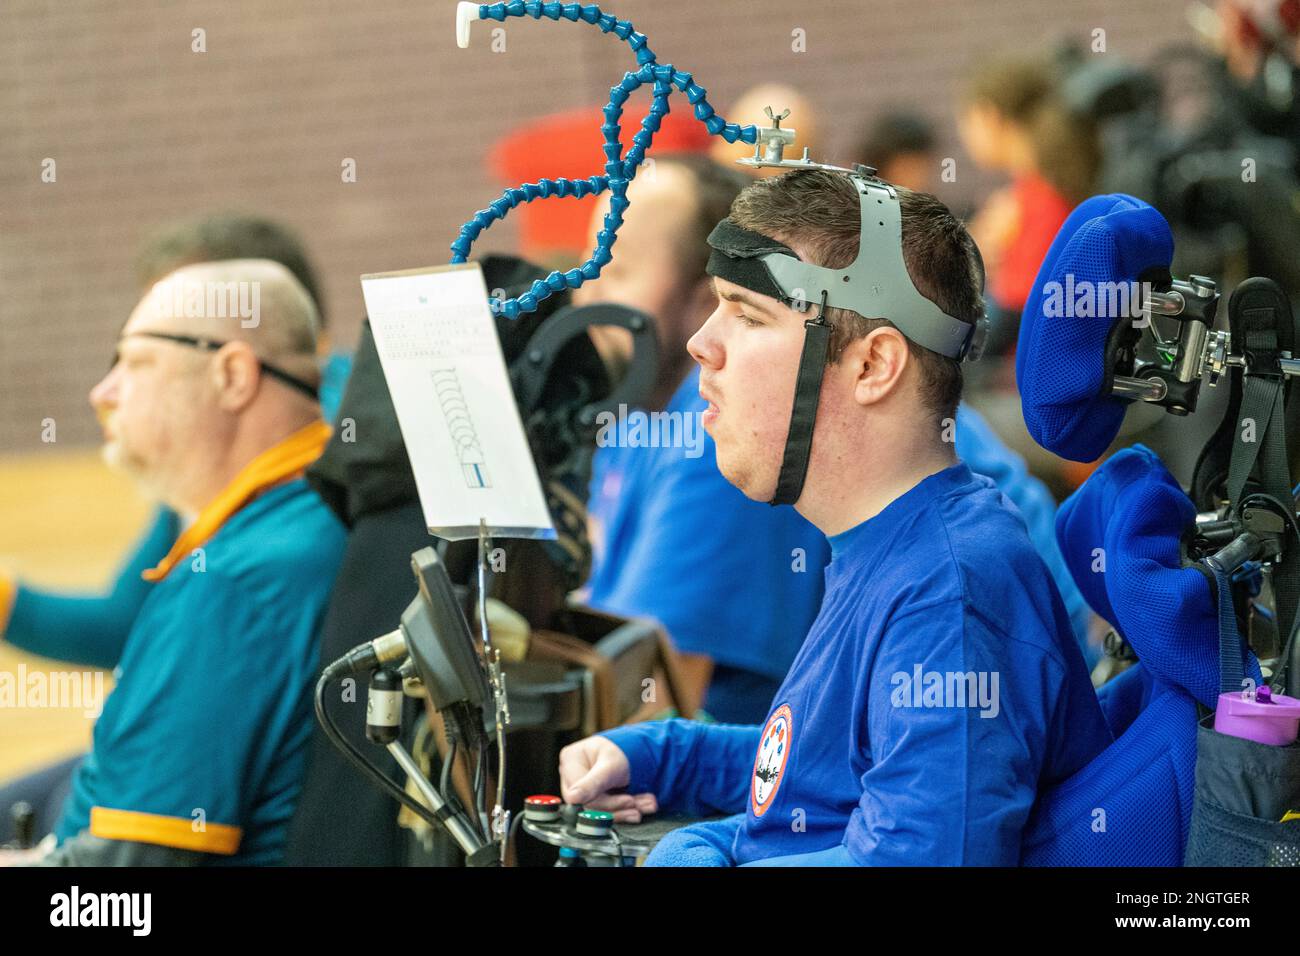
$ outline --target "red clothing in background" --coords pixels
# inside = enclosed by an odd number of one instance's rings
[[[594,106],[548,116],[515,130],[495,145],[489,156],[489,166],[508,188],[545,178],[585,178],[603,173],[606,160],[603,150],[602,111]],[[588,253],[590,220],[596,199],[567,197],[535,201],[515,208],[510,215],[519,221],[520,255],[534,261],[548,261],[557,256],[579,261]],[[646,157],[672,152],[707,152],[711,138],[703,124],[695,119],[689,107],[679,109],[683,99],[675,96],[668,103],[679,110],[665,116]],[[626,105],[621,121],[620,139],[626,154],[649,106],[649,97],[633,97]]]
[[[1004,252],[998,269],[990,278],[989,287],[993,300],[1004,310],[1015,312],[1022,310],[1041,264],[1060,227],[1072,210],[1072,205],[1046,180],[1034,173],[1020,178],[1012,184],[1012,193],[1019,213],[1014,237]]]

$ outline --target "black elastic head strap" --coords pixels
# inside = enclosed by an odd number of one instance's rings
[[[824,319],[827,294],[823,293],[822,301],[815,318],[805,321],[805,337],[797,374],[793,405],[784,453],[775,494],[769,503],[773,505],[794,504],[800,497],[806,476],[824,371],[829,359],[830,342],[834,327]]]
[[[794,250],[776,240],[738,225],[729,217],[720,221],[711,232],[707,240],[711,248],[710,258],[705,270],[709,275],[719,277],[757,293],[796,307],[806,307],[802,300],[796,300],[785,292],[776,281],[762,257],[771,254],[782,254],[798,259]]]
[[[794,250],[774,239],[739,225],[729,217],[721,221],[707,237],[712,250],[706,272],[804,312],[809,301],[821,300],[817,317],[805,322],[805,339],[797,374],[792,413],[777,488],[771,504],[793,504],[799,498],[805,481],[825,365],[830,361],[830,341],[834,328],[823,316],[829,304],[869,317],[888,317],[909,340],[958,361],[974,359],[981,353],[988,322],[982,317],[972,324],[947,315],[915,288],[901,254],[901,212],[893,188],[879,180],[854,177],[862,209],[863,232],[856,261],[845,269],[828,269],[802,261]],[[975,246],[981,289],[984,281],[983,260]]]
[[[210,351],[216,351],[228,343],[224,341],[193,336],[148,331],[127,333],[131,336],[145,337],[166,341]],[[307,395],[314,400],[319,401],[319,393],[317,387],[259,358],[258,362],[263,372],[290,387]]]
[[[858,194],[861,224],[858,249],[854,261],[843,268],[822,267],[802,259],[788,247],[726,219],[714,229],[707,240],[712,248],[730,259],[726,263],[710,261],[733,272],[730,279],[754,291],[780,300],[802,311],[825,298],[827,306],[854,312],[867,319],[889,319],[910,342],[957,361],[977,358],[988,323],[980,317],[973,321],[949,315],[915,287],[902,252],[902,207],[894,187],[873,177],[849,176]]]
[[[816,317],[805,321],[805,337],[798,369],[790,422],[775,494],[769,503],[773,505],[794,504],[800,496],[806,476],[824,371],[829,360],[830,341],[834,328],[824,316],[828,296],[823,292]],[[708,238],[712,250],[706,271],[711,275],[797,308],[806,308],[805,303],[786,294],[775,281],[762,256],[776,252],[798,258],[793,249],[775,240],[739,226],[729,218],[720,221]]]

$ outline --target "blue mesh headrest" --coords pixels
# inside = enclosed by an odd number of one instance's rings
[[[1049,451],[1075,461],[1093,461],[1101,455],[1117,435],[1127,404],[1110,396],[1112,366],[1107,350],[1113,327],[1128,316],[1060,317],[1060,305],[1070,305],[1061,289],[1096,290],[1101,283],[1129,283],[1167,278],[1174,244],[1167,221],[1154,208],[1128,195],[1110,194],[1090,198],[1078,206],[1065,221],[1047,253],[1022,312],[1015,366],[1024,419],[1033,438]]]
[[[1113,455],[1059,508],[1056,533],[1068,568],[1089,604],[1125,637],[1153,678],[1185,689],[1208,707],[1215,706],[1219,692],[1219,644],[1216,602],[1210,579],[1197,568],[1183,566],[1179,540],[1195,519],[1195,507],[1154,453],[1140,444]],[[1258,664],[1248,651],[1247,673],[1260,680]]]

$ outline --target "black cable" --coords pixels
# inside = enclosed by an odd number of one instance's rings
[[[506,839],[506,848],[507,858],[511,847],[514,843],[517,836],[517,832],[526,814],[521,810],[512,820]]]
[[[1289,508],[1272,494],[1256,491],[1245,495],[1235,509],[1237,514],[1246,507],[1247,503],[1257,498],[1270,503],[1275,511],[1282,515],[1294,534],[1297,546],[1300,546],[1300,525],[1297,521],[1294,511],[1294,504]],[[1300,631],[1300,615],[1298,613],[1282,646],[1280,657],[1280,665],[1273,679],[1274,686],[1285,687],[1285,679],[1290,662],[1290,657],[1297,635]],[[1273,590],[1274,601],[1278,600],[1276,586]]]
[[[456,799],[454,794],[449,788],[451,774],[458,751],[458,744],[454,739],[449,741],[449,749],[441,769],[439,790],[449,803]]]
[[[431,825],[445,828],[445,824],[428,808],[414,799],[400,786],[366,758],[342,733],[324,707],[324,690],[334,675],[327,669],[317,682],[315,693],[315,713],[330,740],[349,760],[378,786],[396,800]]]
[[[449,705],[441,714],[449,746],[453,748],[462,743],[467,756],[467,771],[473,753],[478,759],[469,778],[470,791],[468,807],[463,806],[458,799],[455,804],[463,810],[465,820],[470,821],[472,829],[486,842],[491,842],[490,828],[486,820],[486,812],[482,798],[484,791],[483,776],[484,772],[482,735],[476,732],[477,723],[473,710],[464,701]],[[444,796],[448,793],[444,787]]]
[[[622,867],[623,865],[624,855],[622,847],[622,839],[616,827],[611,827],[610,836],[614,842],[617,853],[617,866]]]

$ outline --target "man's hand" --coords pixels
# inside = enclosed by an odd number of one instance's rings
[[[605,737],[591,736],[565,747],[560,754],[561,795],[567,803],[581,805],[588,809],[612,812],[617,823],[639,823],[644,815],[653,814],[658,810],[655,795],[647,793],[637,795],[610,792],[628,785],[630,777],[630,764],[621,749]]]

